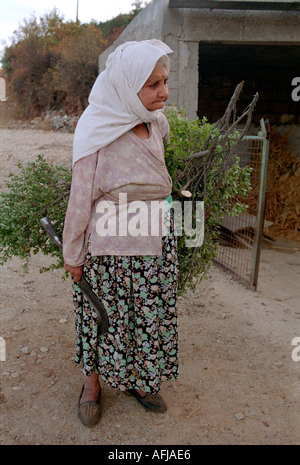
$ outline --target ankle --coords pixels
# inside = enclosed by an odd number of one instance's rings
[[[146,396],[146,392],[145,392],[142,390],[136,389],[136,391],[138,394],[139,395],[142,397],[145,397]]]
[[[94,373],[91,375],[86,377],[85,383],[85,387],[90,388],[95,387],[99,387],[100,385],[98,377],[98,374]]]

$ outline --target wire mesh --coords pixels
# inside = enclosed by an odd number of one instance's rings
[[[266,148],[264,136],[247,136],[236,146],[236,154],[239,158],[241,167],[251,166],[251,189],[248,195],[239,199],[243,204],[247,205],[246,211],[237,216],[225,216],[220,228],[220,232],[218,254],[214,261],[218,265],[227,270],[245,284],[256,289],[257,283],[258,268],[260,256],[262,225],[260,220],[263,216],[264,197],[263,174],[266,167],[267,158],[263,156]]]

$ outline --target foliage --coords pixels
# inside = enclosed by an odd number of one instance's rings
[[[197,201],[203,201],[205,210],[204,235],[204,243],[199,247],[186,247],[186,239],[190,239],[184,233],[178,237],[178,251],[180,267],[179,288],[180,294],[188,287],[194,290],[196,283],[207,277],[213,258],[217,255],[219,227],[225,214],[236,216],[248,207],[239,201],[241,196],[246,196],[251,188],[250,181],[251,168],[247,167],[243,168],[239,167],[239,158],[234,155],[234,146],[239,134],[238,130],[231,133],[228,139],[229,148],[228,155],[221,144],[217,144],[213,151],[212,163],[207,163],[207,158],[203,157],[199,160],[192,158],[195,153],[199,153],[208,140],[209,135],[213,134],[211,144],[216,140],[220,140],[221,134],[212,124],[208,123],[206,118],[190,120],[184,116],[184,109],[179,113],[173,110],[168,110],[167,115],[170,126],[170,142],[165,144],[165,154],[167,167],[173,182],[173,200],[179,200],[183,203],[189,200],[193,200],[193,227],[196,228],[196,210],[194,206]],[[181,190],[182,183],[189,186],[192,197],[189,199],[181,195]],[[190,169],[186,168],[191,163]]]
[[[66,106],[69,112],[83,110],[88,104],[88,96],[92,86],[98,75],[98,55],[103,51],[107,44],[103,37],[100,29],[93,24],[82,25],[79,30],[71,34],[66,35],[62,40],[60,46],[60,55],[56,65],[53,71],[53,76],[55,83],[55,89],[57,97],[56,107]]]
[[[59,234],[62,235],[63,226],[71,180],[71,171],[63,167],[50,165],[44,160],[43,156],[39,156],[36,161],[23,166],[19,164],[20,174],[11,174],[6,192],[1,194],[0,201],[0,263],[3,263],[13,256],[17,256],[22,259],[28,258],[32,252],[37,253],[40,249],[43,253],[58,258],[58,263],[51,266],[53,268],[62,266],[61,255],[56,245],[52,244],[42,229],[39,222],[40,218],[47,213],[54,224]],[[192,190],[192,201],[204,200],[206,215],[204,244],[200,247],[188,248],[185,243],[186,235],[178,236],[178,252],[180,268],[179,289],[180,294],[187,287],[193,288],[195,283],[207,275],[211,262],[217,251],[218,224],[225,213],[237,214],[244,208],[237,200],[237,196],[248,192],[250,185],[249,169],[239,167],[239,161],[236,157],[224,172],[224,161],[223,153],[220,149],[216,148],[215,164],[205,174],[205,178],[198,190]],[[179,199],[183,202],[185,198],[179,195],[177,187],[179,183],[178,179],[188,162],[188,156],[200,150],[212,129],[212,125],[207,122],[205,118],[201,122],[197,119],[191,121],[173,111],[167,114],[170,125],[170,143],[166,145],[166,163],[174,185],[173,200]],[[234,144],[235,134],[231,138],[231,144]],[[194,208],[193,227],[196,221]],[[206,171],[204,166],[202,172]]]
[[[103,37],[100,29],[94,24],[83,24],[71,21],[65,22],[54,10],[38,20],[34,17],[25,21],[16,32],[11,46],[6,47],[2,63],[9,87],[24,116],[29,117],[36,116],[47,110],[55,108],[63,108],[71,112],[81,112],[86,106],[89,93],[98,73],[98,55],[108,46],[107,42]]]
[[[71,172],[67,168],[47,163],[40,154],[36,160],[25,165],[18,162],[19,174],[10,174],[6,186],[6,190],[0,195],[0,264],[4,263],[14,255],[26,261],[32,253],[36,254],[41,250],[44,254],[58,258],[58,262],[48,268],[60,268],[63,264],[62,258],[57,248],[41,230],[40,219],[48,214],[52,219],[58,234],[62,233],[71,182]],[[23,268],[27,271],[27,260]]]

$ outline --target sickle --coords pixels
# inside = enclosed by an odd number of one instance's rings
[[[81,279],[75,283],[82,291],[85,296],[95,311],[97,315],[98,325],[98,334],[102,335],[107,333],[109,324],[108,321],[108,316],[104,306],[97,296],[93,291],[83,275],[82,275]],[[63,251],[63,245],[49,218],[45,217],[40,220],[41,224],[45,230],[51,238],[58,246],[61,252]]]

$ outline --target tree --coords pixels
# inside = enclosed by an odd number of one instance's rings
[[[101,30],[93,24],[84,24],[76,33],[65,37],[61,42],[61,52],[54,71],[57,90],[65,95],[64,101],[68,109],[79,112],[83,111],[88,103],[88,97],[92,87],[98,75],[98,56],[107,47],[107,42],[103,38]]]
[[[100,29],[93,24],[82,24],[72,21],[64,22],[55,9],[38,20],[34,16],[24,22],[15,33],[11,47],[6,48],[2,62],[4,71],[9,85],[16,97],[17,102],[21,109],[24,116],[31,117],[39,114],[46,110],[53,108],[63,108],[81,112],[86,106],[89,93],[98,73],[98,57],[107,45],[107,41],[103,37]]]

